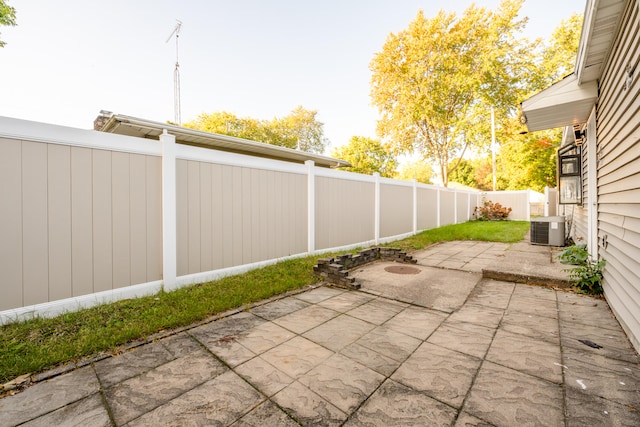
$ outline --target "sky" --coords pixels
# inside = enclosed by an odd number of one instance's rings
[[[377,109],[371,105],[369,93],[371,75],[369,65],[375,53],[381,50],[388,35],[405,29],[421,8],[429,18],[441,10],[462,13],[472,0],[167,0],[6,0],[16,9],[18,27],[0,27],[0,38],[8,44],[0,50],[0,115],[86,129],[92,128],[93,121],[101,110],[162,122],[174,119],[173,77],[176,59],[175,37],[166,42],[176,25],[176,19],[182,21],[179,42],[182,123],[194,119],[200,114],[221,111],[263,119],[285,116],[298,105],[316,111],[332,148],[347,143],[352,135],[376,137]],[[530,18],[524,35],[530,38],[548,38],[559,22],[574,13],[583,13],[586,0],[526,0],[520,15]],[[476,0],[474,4],[495,10],[500,0]]]

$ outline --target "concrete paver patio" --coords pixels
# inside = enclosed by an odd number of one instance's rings
[[[357,292],[323,286],[274,299],[223,318],[186,329],[114,357],[107,358],[38,383],[17,394],[0,399],[0,426],[107,426],[188,425],[289,426],[302,425],[351,426],[452,425],[456,426],[571,425],[640,426],[640,369],[637,357],[605,301],[558,290],[484,278],[481,271],[509,258],[510,245],[476,242],[454,242],[434,246],[416,254],[418,274],[406,275],[385,272],[383,262],[364,266],[354,273],[364,288]],[[596,343],[602,348],[592,348],[579,340]]]

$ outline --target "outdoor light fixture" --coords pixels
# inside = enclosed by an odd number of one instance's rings
[[[576,145],[571,145],[561,148],[558,152],[558,184],[560,200],[559,204],[582,204],[581,158],[581,149],[582,137],[579,146],[576,138]]]

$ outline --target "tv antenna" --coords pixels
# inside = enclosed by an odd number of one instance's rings
[[[176,50],[176,60],[174,72],[174,121],[177,125],[181,125],[181,116],[180,93],[180,84],[179,61],[178,49],[179,45],[179,33],[182,25],[181,21],[176,19],[177,22],[175,27],[167,39],[165,43],[168,43],[172,38],[175,34]]]

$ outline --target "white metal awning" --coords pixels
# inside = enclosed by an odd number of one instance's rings
[[[184,144],[193,145],[225,151],[298,163],[303,163],[308,160],[314,161],[316,166],[334,168],[352,166],[349,162],[317,154],[234,137],[196,130],[174,125],[108,112],[103,112],[107,119],[99,131],[137,137],[157,139],[165,130],[176,137],[176,142]]]
[[[521,108],[525,118],[528,132],[574,125],[586,122],[598,97],[598,88],[596,80],[579,85],[577,75],[571,74],[559,82],[540,92],[521,103]]]

